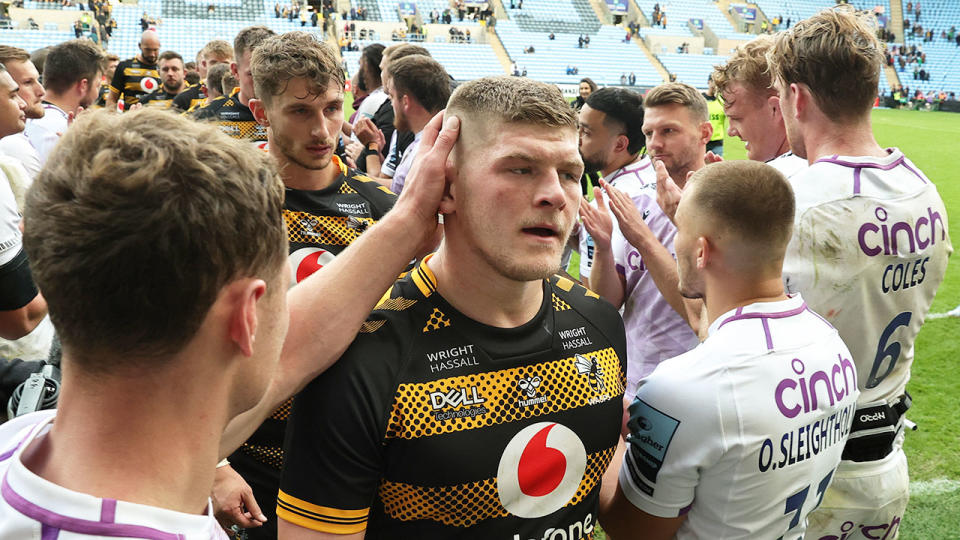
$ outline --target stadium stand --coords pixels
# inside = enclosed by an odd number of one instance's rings
[[[734,39],[753,39],[754,35],[741,33],[736,30],[727,18],[717,7],[714,3],[708,0],[689,0],[662,2],[655,0],[637,0],[637,4],[649,21],[653,20],[652,14],[654,10],[654,6],[658,4],[667,18],[666,30],[680,30],[689,28],[688,22],[701,20],[704,26],[721,38]]]
[[[683,82],[698,88],[705,88],[709,77],[715,65],[725,62],[724,56],[669,53],[667,54],[658,54],[657,57],[668,71],[676,76],[678,82]]]
[[[919,20],[914,12],[908,12],[904,2],[904,17],[909,20],[912,26],[921,25],[923,30],[917,34],[911,32],[905,34],[905,44],[907,48],[915,46],[925,54],[926,62],[916,66],[929,74],[929,80],[922,81],[913,77],[913,64],[909,64],[903,69],[897,68],[901,86],[911,90],[911,94],[918,90],[926,93],[942,91],[960,93],[960,71],[957,67],[960,60],[960,47],[955,40],[948,39],[942,35],[960,26],[960,4],[955,0],[923,0]],[[928,31],[933,31],[933,40],[924,42],[923,34]]]
[[[477,43],[469,44],[460,44],[429,42],[420,44],[428,49],[433,57],[444,66],[450,75],[457,80],[469,80],[479,77],[504,74],[503,67],[490,45]],[[359,66],[359,61],[363,47],[374,42],[357,42],[361,51],[348,51],[342,53],[349,74],[355,73]]]
[[[549,40],[548,33],[523,32],[516,21],[497,22],[496,31],[508,53],[521,69],[526,68],[529,77],[544,81],[565,84],[577,84],[582,77],[589,77],[601,85],[619,85],[621,75],[635,73],[638,86],[652,86],[662,83],[662,79],[640,48],[635,43],[624,43],[624,30],[613,26],[603,26],[592,36],[588,48],[578,48],[577,35],[567,34],[557,34],[554,40]],[[578,67],[579,74],[566,74],[565,66]],[[532,45],[536,51],[532,54],[526,54],[522,51]],[[523,10],[528,9],[525,1]]]
[[[522,8],[509,9],[509,2],[505,6],[511,19],[516,22],[519,29],[528,32],[539,32],[545,34],[552,32],[559,34],[593,34],[597,32],[601,25],[588,0],[525,0],[522,4]]]

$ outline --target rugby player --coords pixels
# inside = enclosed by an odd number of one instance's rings
[[[902,451],[904,415],[911,402],[906,390],[917,336],[944,275],[952,246],[948,235],[946,210],[934,184],[898,149],[880,147],[871,130],[871,113],[884,60],[883,47],[866,21],[846,10],[825,10],[778,35],[768,55],[791,149],[811,165],[790,178],[798,201],[794,235],[787,252],[784,273],[787,291],[803,293],[810,306],[836,327],[854,356],[861,393],[853,429],[834,482],[818,512],[810,515],[809,537],[849,534],[848,538],[895,537],[909,496],[906,456]]]
[[[410,55],[389,62],[384,71],[384,82],[394,113],[393,125],[396,133],[412,133],[415,139],[404,149],[400,162],[396,167],[389,187],[392,192],[398,194],[402,191],[406,178],[416,157],[418,147],[423,135],[423,129],[433,116],[444,109],[451,94],[450,77],[443,66],[429,56],[419,55]]]
[[[649,374],[660,361],[683,353],[698,345],[697,335],[659,291],[638,250],[632,247],[611,218],[601,192],[597,189],[595,205],[582,200],[580,212],[583,222],[581,232],[581,277],[585,269],[590,287],[618,308],[622,307],[628,342],[627,396],[633,395],[641,378]],[[640,95],[627,89],[605,88],[592,93],[580,111],[580,150],[587,172],[601,172],[604,180],[629,195],[660,243],[672,251],[676,229],[656,204],[656,179],[650,158],[639,153],[646,142],[643,134],[644,112]],[[654,90],[651,94],[656,104],[660,94]],[[588,237],[592,240],[593,253],[591,258]],[[590,258],[595,266],[590,268]]]
[[[147,30],[142,33],[138,46],[141,51],[135,57],[119,62],[110,83],[110,92],[106,99],[106,108],[111,111],[117,110],[117,104],[122,98],[125,112],[138,103],[141,96],[153,91],[159,87],[159,74],[157,70],[157,63],[160,52],[160,44],[159,37],[155,30]]]
[[[27,120],[43,118],[45,111],[42,101],[45,95],[45,91],[40,81],[40,75],[30,58],[30,54],[25,50],[5,45],[0,45],[0,61],[19,87],[19,97],[25,101],[26,105],[24,112]],[[37,151],[25,136],[22,129],[15,133],[4,137],[0,141],[0,153],[18,160],[26,171],[30,181],[39,173],[41,166],[40,159]]]
[[[235,59],[231,64],[231,74],[238,79],[239,85],[223,100],[217,100],[197,109],[192,113],[196,119],[213,121],[225,132],[232,137],[249,141],[262,148],[266,143],[267,137],[266,128],[258,123],[249,109],[249,100],[255,98],[255,90],[249,63],[253,52],[258,45],[276,33],[265,26],[251,26],[240,31],[235,38],[233,48]]]
[[[188,111],[205,105],[208,97],[209,87],[205,82],[212,67],[219,64],[225,64],[229,67],[233,59],[233,49],[230,44],[222,40],[213,40],[205,45],[197,55],[197,69],[201,79],[199,84],[191,86],[179,94],[174,100],[173,106],[180,111]],[[219,85],[217,87],[215,97],[221,94]]]
[[[0,169],[0,247],[0,291],[0,337],[6,340],[18,340],[33,331],[46,315],[47,311],[46,303],[34,284],[26,256],[22,249],[22,242],[20,209],[6,173]],[[23,131],[28,105],[20,96],[22,92],[3,64],[0,64],[0,136],[5,138]]]
[[[856,407],[857,377],[849,352],[833,327],[807,307],[801,295],[785,295],[781,271],[793,224],[794,196],[784,176],[773,168],[750,160],[714,164],[692,175],[676,215],[678,233],[675,240],[681,291],[686,297],[704,297],[709,327],[707,339],[692,351],[661,363],[641,384],[629,411],[628,434],[616,489],[604,503],[601,523],[613,538],[681,539],[704,538],[747,539],[802,538],[807,514],[818,505],[837,467]],[[614,188],[607,188],[616,206],[632,206],[631,199]]]
[[[45,61],[43,71],[43,83],[46,91],[44,102],[45,114],[40,118],[30,120],[27,124],[24,133],[39,155],[42,167],[47,161],[50,153],[62,135],[66,132],[72,118],[95,102],[99,90],[104,59],[104,54],[99,47],[88,40],[71,40],[52,47],[49,52]]]
[[[492,77],[470,81],[453,92],[446,113],[462,119],[461,136],[448,164],[450,177],[441,206],[446,234],[438,251],[397,282],[364,325],[357,339],[332,370],[312,382],[296,399],[290,422],[278,507],[280,538],[454,538],[475,539],[508,538],[585,537],[595,530],[599,482],[619,438],[625,371],[625,341],[621,318],[610,304],[568,279],[556,277],[563,246],[576,217],[582,172],[575,114],[556,87],[524,78]],[[425,134],[417,155],[420,161],[429,138]]]
[[[773,86],[766,55],[773,44],[773,36],[761,35],[749,42],[736,48],[726,63],[715,67],[711,77],[722,99],[723,106],[729,125],[729,135],[739,137],[744,143],[748,159],[765,162],[777,169],[788,178],[808,165],[806,161],[791,152],[783,121],[778,92]]]
[[[110,84],[116,71],[116,69],[119,64],[119,58],[116,54],[108,53],[106,56],[106,65],[103,73],[101,77],[101,85],[98,94],[98,98],[95,103],[95,108],[103,108],[106,104],[106,99],[110,92]]]
[[[163,108],[170,108],[175,97],[185,89],[183,56],[173,51],[166,51],[160,55],[158,63],[160,76],[162,81],[160,86],[152,92],[140,97],[140,103],[144,106]]]
[[[250,62],[257,97],[249,102],[254,117],[265,127],[269,127],[269,153],[276,161],[286,189],[283,212],[289,243],[290,285],[296,284],[330,262],[354,240],[379,221],[394,204],[396,196],[358,171],[348,169],[333,152],[343,119],[344,78],[334,51],[307,33],[291,32],[265,40],[256,48]],[[229,458],[230,464],[218,468],[214,492],[214,505],[221,522],[247,527],[264,527],[248,531],[249,539],[276,538],[276,499],[280,481],[285,426],[291,403],[285,403]],[[266,517],[266,523],[252,516]]]
[[[76,129],[69,131],[30,192],[27,203],[25,244],[39,284],[48,295],[63,344],[63,381],[58,410],[25,415],[0,426],[0,538],[51,536],[224,538],[208,500],[217,461],[238,446],[284,400],[340,356],[379,297],[426,239],[432,239],[444,182],[444,167],[459,129],[453,118],[440,133],[441,117],[428,126],[422,156],[401,199],[379,227],[371,229],[329,265],[287,293],[288,281],[282,205],[283,187],[265,153],[254,152],[211,127],[161,111],[147,109],[125,115],[95,112],[78,120]],[[142,152],[145,139],[158,151]]]

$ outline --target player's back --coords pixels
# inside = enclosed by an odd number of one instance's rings
[[[904,393],[913,357],[913,345],[944,274],[952,248],[948,233],[947,212],[935,186],[898,150],[892,148],[886,158],[825,157],[791,179],[797,198],[795,228],[783,269],[788,290],[802,292],[811,307],[833,324],[849,347],[857,365],[862,404],[891,403]]]
[[[695,350],[662,363],[642,384],[631,408],[629,451],[620,479],[626,495],[643,511],[664,517],[687,516],[676,536],[681,539],[708,538],[802,538],[806,516],[818,505],[840,459],[856,406],[857,378],[849,353],[833,327],[809,310],[799,295],[784,301],[756,303],[721,315],[711,326],[709,338]]]

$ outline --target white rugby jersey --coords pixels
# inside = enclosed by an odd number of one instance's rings
[[[665,299],[645,265],[638,250],[627,241],[620,229],[615,223],[611,244],[617,272],[625,277],[624,303],[622,312],[627,339],[628,365],[626,395],[633,398],[640,380],[650,374],[660,362],[687,352],[699,344],[699,339],[689,325]],[[674,241],[677,229],[656,202],[656,182],[644,185],[631,198],[647,225],[666,249],[675,257]]]
[[[29,414],[0,425],[0,539],[48,539],[65,540],[116,537],[162,540],[227,540],[226,535],[213,517],[212,505],[208,502],[206,515],[194,515],[111,499],[103,499],[61,487],[38,476],[25,467],[21,460],[21,452],[39,436],[47,432],[55,417],[55,411],[48,410]]]
[[[656,183],[656,173],[649,156],[644,155],[638,160],[608,175],[604,180],[617,189],[632,197],[638,192],[641,187],[649,183]],[[580,263],[580,277],[589,279],[592,267],[594,248],[593,240],[585,228],[578,223]],[[614,231],[618,230],[617,219],[610,210]],[[596,207],[597,203],[594,199],[590,204]]]
[[[795,225],[783,268],[787,291],[802,293],[811,307],[835,326],[851,351],[857,367],[863,405],[893,402],[903,393],[909,378],[914,342],[945,272],[952,249],[948,231],[947,212],[935,186],[897,149],[889,149],[885,158],[830,156],[819,160],[789,179],[797,199]]]
[[[766,162],[766,164],[771,166],[778,170],[788,179],[794,175],[802,171],[808,167],[807,160],[803,159],[789,151]]]
[[[681,539],[706,538],[745,539],[802,539],[807,514],[818,506],[841,456],[856,408],[857,388],[856,372],[848,350],[833,327],[807,307],[799,294],[786,300],[751,304],[725,313],[710,324],[708,339],[692,351],[662,363],[641,384],[630,410],[628,447],[620,473],[620,484],[626,497],[641,510],[660,517],[687,515],[676,536]]]

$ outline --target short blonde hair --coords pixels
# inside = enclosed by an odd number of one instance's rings
[[[103,110],[81,115],[65,133],[26,196],[24,243],[36,282],[48,303],[50,316],[65,347],[71,348],[84,371],[105,372],[121,366],[104,365],[103,360],[112,356],[161,357],[178,352],[193,338],[224,285],[243,276],[278,280],[288,248],[282,215],[283,187],[274,165],[264,152],[251,152],[249,144],[229,138],[219,128],[151,107],[120,115]]]
[[[577,118],[575,112],[564,99],[559,89],[555,86],[525,78],[505,76],[479,78],[465,83],[457,88],[450,97],[447,107],[447,113],[460,117],[467,116],[475,120],[497,120],[507,123],[518,123],[560,128],[577,129]]]
[[[758,95],[766,95],[777,94],[772,84],[771,74],[768,63],[767,54],[774,44],[774,38],[769,35],[760,35],[754,39],[737,47],[725,64],[715,66],[711,78],[718,94],[722,94],[732,83],[738,83]]]
[[[254,81],[256,95],[269,106],[273,97],[282,94],[290,80],[300,78],[307,80],[314,87],[310,90],[317,94],[323,93],[331,83],[338,85],[341,90],[344,86],[344,73],[336,57],[336,53],[330,45],[317,39],[314,34],[296,31],[286,33],[269,38],[254,49],[250,66]]]
[[[643,105],[645,109],[674,104],[681,105],[687,108],[693,118],[700,122],[705,122],[709,121],[708,103],[700,92],[690,85],[683,83],[665,83],[650,90],[644,98]]]
[[[204,58],[233,59],[233,47],[227,42],[223,40],[212,40],[205,45],[201,50],[200,53]]]
[[[879,76],[884,62],[882,46],[867,22],[867,16],[857,14],[850,9],[837,8],[824,10],[810,18],[799,22],[791,29],[780,33],[767,56],[775,80],[784,85],[800,83],[808,87],[818,106],[827,117],[840,121],[856,119],[868,114],[878,93]]]

